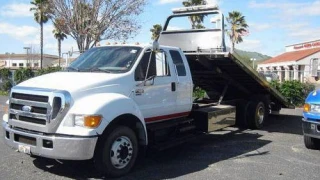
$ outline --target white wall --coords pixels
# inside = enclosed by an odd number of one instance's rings
[[[9,68],[12,68],[27,67],[27,63],[31,64],[30,65],[30,67],[36,67],[37,67],[37,66],[35,66],[35,63],[38,63],[38,67],[39,67],[40,67],[40,60],[18,60],[14,59],[16,60],[5,60],[6,64],[5,67],[7,68],[11,67]],[[22,66],[18,65],[21,63],[24,65]],[[16,64],[16,66],[13,65]]]

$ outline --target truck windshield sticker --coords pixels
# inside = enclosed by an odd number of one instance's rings
[[[137,52],[137,50],[133,49],[129,52],[132,54],[136,54]]]

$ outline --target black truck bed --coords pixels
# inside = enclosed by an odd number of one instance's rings
[[[251,67],[239,60],[235,55],[228,53],[212,54],[211,53],[199,53],[185,53],[188,60],[192,75],[195,86],[198,86],[205,90],[210,98],[211,99],[218,99],[223,92],[227,84],[226,92],[223,99],[226,100],[242,99],[251,97],[254,94],[265,94],[270,95],[271,102],[278,104],[285,108],[294,108],[294,106],[274,88],[262,77]]]

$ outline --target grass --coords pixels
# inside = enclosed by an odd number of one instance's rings
[[[3,96],[8,96],[9,94],[9,92],[5,91],[0,91],[0,95]]]

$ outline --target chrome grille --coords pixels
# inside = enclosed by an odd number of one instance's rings
[[[12,93],[12,98],[26,100],[34,101],[39,102],[48,102],[49,98],[48,96],[33,95],[27,94],[16,93]]]
[[[10,102],[9,119],[9,124],[14,127],[18,127],[37,131],[50,133],[55,131],[69,108],[71,97],[69,93],[65,91],[57,90],[42,89],[23,87],[13,87],[11,95],[9,102]]]

